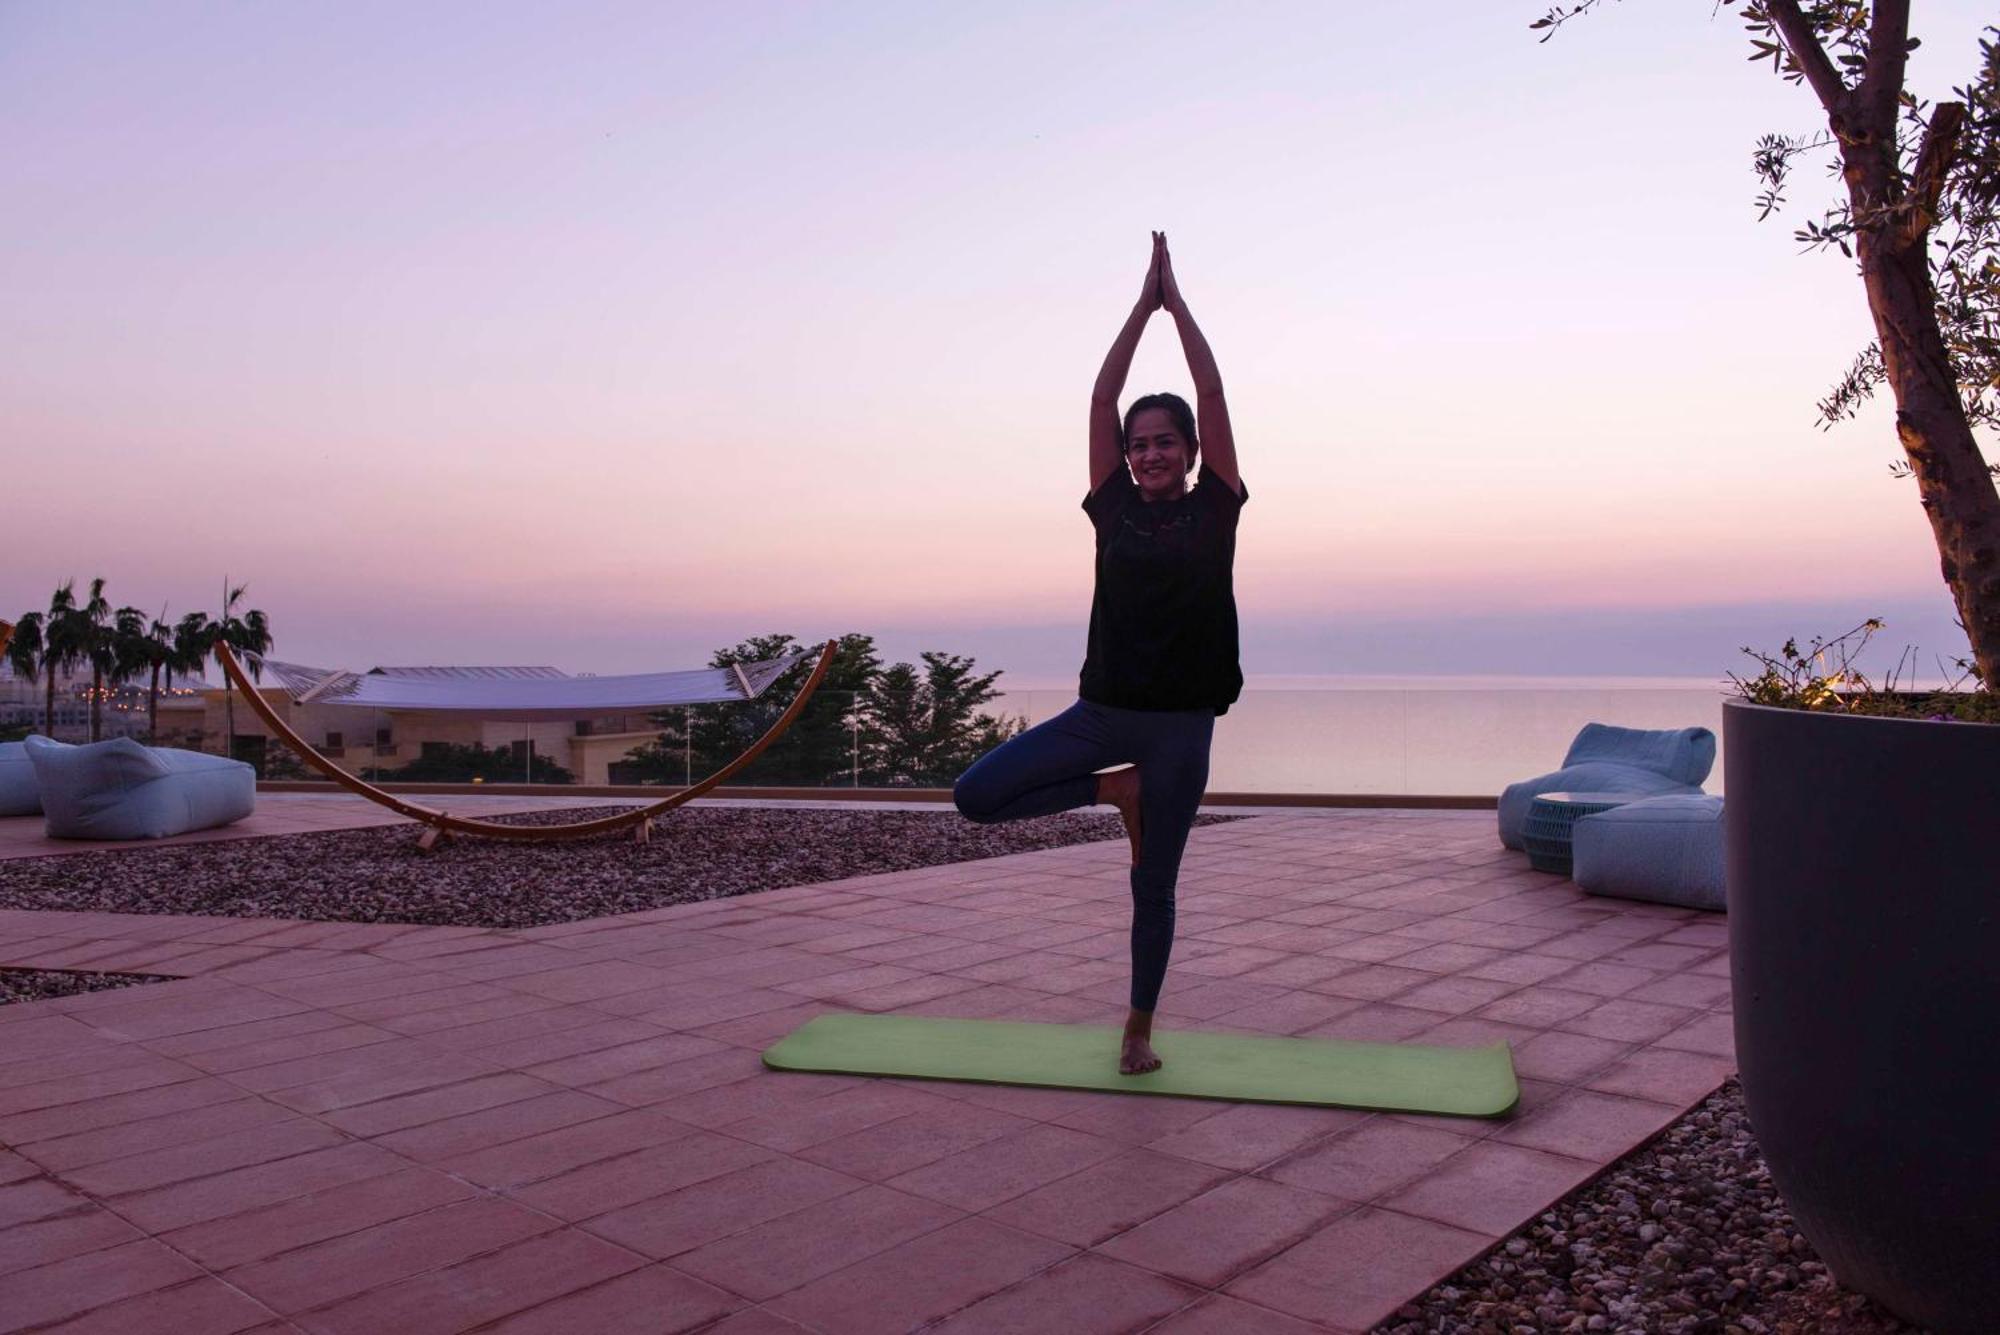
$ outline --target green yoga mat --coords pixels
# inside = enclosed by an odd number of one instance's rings
[[[1509,1049],[1504,1042],[1478,1049],[1176,1031],[1158,1032],[1151,1040],[1164,1066],[1143,1076],[1121,1076],[1116,1068],[1121,1032],[1114,1028],[870,1014],[833,1014],[816,1017],[763,1052],[765,1066],[782,1070],[958,1080],[1279,1103],[1327,1105],[1380,1110],[1495,1117],[1509,1113],[1519,1096]]]

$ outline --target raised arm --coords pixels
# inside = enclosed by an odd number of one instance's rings
[[[1243,490],[1221,377],[1209,345],[1196,324],[1178,288],[1163,233],[1158,240],[1161,302],[1175,321],[1191,377],[1197,390],[1197,427],[1201,451],[1210,470],[1240,496]]]
[[[1152,256],[1140,297],[1107,354],[1092,391],[1089,437],[1090,491],[1095,492],[1123,463],[1118,404],[1138,342],[1151,313],[1162,305],[1159,278],[1164,240],[1163,234],[1155,233]]]

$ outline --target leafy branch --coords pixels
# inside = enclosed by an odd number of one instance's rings
[[[1579,0],[1576,4],[1567,7],[1560,5],[1555,6],[1542,18],[1531,23],[1530,30],[1546,30],[1539,40],[1543,44],[1551,39],[1562,25],[1587,13],[1599,4],[1602,0]]]
[[[1964,657],[1936,663],[1943,685],[1936,690],[1918,691],[1903,683],[1911,679],[1917,651],[1907,646],[1877,685],[1856,664],[1870,639],[1886,625],[1878,618],[1869,618],[1851,630],[1829,640],[1816,638],[1802,651],[1794,639],[1787,639],[1774,655],[1744,646],[1742,652],[1756,660],[1764,670],[1752,678],[1726,674],[1739,696],[1751,703],[1776,707],[1881,716],[1991,722],[2000,721],[2000,699],[1992,694],[1965,690],[1974,677],[1974,663]]]
[[[1886,625],[1879,618],[1870,618],[1851,630],[1828,641],[1815,637],[1808,648],[1801,652],[1794,638],[1788,638],[1774,656],[1745,646],[1740,650],[1763,666],[1762,674],[1747,680],[1733,673],[1726,674],[1741,696],[1753,703],[1805,709],[1848,709],[1852,692],[1873,693],[1875,688],[1853,663],[1872,637]],[[1887,680],[1893,684],[1897,670],[1892,669]]]
[[[1810,85],[1827,113],[1831,129],[1803,134],[1768,133],[1756,140],[1750,165],[1761,187],[1752,203],[1761,222],[1786,206],[1788,177],[1797,163],[1827,152],[1829,176],[1840,178],[1848,150],[1881,149],[1891,164],[1887,188],[1875,198],[1836,201],[1793,231],[1804,251],[1836,250],[1851,260],[1859,235],[1897,233],[1912,240],[1927,240],[1939,321],[1969,423],[2000,428],[2000,27],[1985,28],[1976,76],[1940,104],[1917,98],[1902,87],[1903,59],[1884,59],[1871,74],[1870,58],[1879,41],[1891,57],[1918,49],[1921,40],[1905,35],[1907,6],[1866,0],[1748,0],[1739,11],[1750,45],[1750,57],[1789,82]],[[1880,345],[1871,342],[1816,406],[1822,430],[1852,418],[1887,380]],[[1555,6],[1529,25],[1546,42],[1565,24],[1596,8],[1602,0]],[[1894,110],[1893,143],[1872,144],[1865,129],[1871,107],[1885,126]],[[1890,465],[1893,475],[1910,476],[1907,462]]]

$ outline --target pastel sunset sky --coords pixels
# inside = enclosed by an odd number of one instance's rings
[[[1964,652],[1912,484],[1887,474],[1896,450],[1886,403],[1826,434],[1812,407],[1872,333],[1851,263],[1793,243],[1835,184],[1804,167],[1783,216],[1756,224],[1749,151],[1760,132],[1816,129],[1811,95],[1755,66],[1731,8],[1650,0],[1610,6],[1537,45],[1537,0],[1398,5],[723,3],[698,4],[0,5],[1,616],[43,605],[57,581],[105,575],[113,602],[213,610],[225,573],[272,617],[279,657],[320,664],[531,662],[599,673],[689,666],[748,633],[873,631],[891,657],[956,649],[1025,681],[1060,681],[1079,660],[1091,585],[1084,424],[1090,382],[1144,275],[1150,228],[1169,232],[1181,284],[1222,365],[1248,489],[1236,575],[1247,673],[1626,673],[1720,677],[1744,645],[1840,631],[1872,614],[1930,655]],[[1991,0],[1931,0],[1916,7],[1912,88],[1934,98],[1969,78]],[[1126,392],[1191,388],[1168,318],[1150,328]]]

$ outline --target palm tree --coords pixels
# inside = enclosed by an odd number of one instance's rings
[[[148,618],[142,609],[126,606],[118,609],[114,616],[113,649],[114,671],[108,676],[114,687],[120,687],[152,668],[156,682],[157,670],[152,655],[155,647],[150,635]],[[149,707],[149,745],[152,715]]]
[[[187,676],[199,673],[216,640],[217,625],[201,611],[186,613],[175,625],[173,632],[173,660],[169,670],[169,685],[171,688],[171,671],[178,671]]]
[[[163,670],[167,675],[167,685],[171,689],[172,674],[176,666],[174,628],[166,619],[166,605],[159,616],[145,627],[143,658],[145,667],[150,670],[147,740],[148,746],[157,745],[157,705]]]
[[[71,672],[85,657],[85,639],[72,580],[64,581],[54,592],[43,624],[45,689],[45,720],[48,736],[54,737],[54,700],[57,676]]]
[[[225,579],[225,595],[221,617],[214,625],[214,641],[226,644],[234,651],[256,681],[261,681],[261,660],[256,656],[267,652],[273,643],[265,612],[249,608],[239,617],[234,610],[247,591],[247,585],[229,588]],[[225,713],[229,739],[225,753],[234,757],[233,690],[225,672]]]
[[[114,639],[111,625],[112,609],[103,595],[106,578],[98,577],[92,581],[88,600],[78,613],[78,640],[83,660],[89,662],[92,672],[89,724],[89,740],[94,743],[101,738],[101,711],[105,678],[115,675],[117,664]]]
[[[43,619],[42,613],[32,611],[22,615],[15,625],[5,653],[5,659],[19,678],[32,685],[36,682],[44,664]],[[51,721],[45,715],[44,734],[51,732]]]

